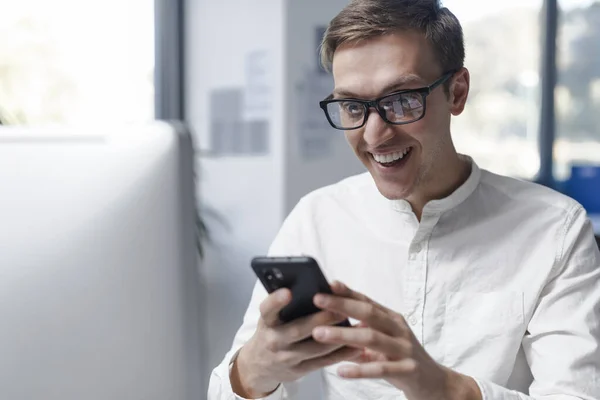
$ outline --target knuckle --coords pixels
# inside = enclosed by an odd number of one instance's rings
[[[410,329],[406,320],[404,316],[400,315],[399,315],[396,320],[397,322],[396,326],[399,334],[400,335],[404,337],[407,336],[408,332],[410,331]]]
[[[259,309],[261,316],[262,317],[264,318],[267,313],[267,308],[268,310],[267,304],[266,306],[265,301],[264,301],[260,304]]]
[[[276,336],[272,334],[269,334],[264,338],[265,348],[269,351],[274,353],[279,351],[279,341]]]
[[[417,362],[415,361],[414,361],[408,365],[406,369],[406,372],[409,374],[413,374],[417,372],[419,366]]]
[[[367,311],[369,315],[376,315],[376,314],[378,311],[377,307],[372,303],[368,303],[368,305],[366,311]]]
[[[401,327],[405,327],[407,324],[405,317],[401,314],[397,314],[395,317],[396,321],[398,322]]]
[[[375,343],[377,339],[377,333],[371,328],[367,328],[365,335],[365,337],[367,344],[371,344],[371,345]]]
[[[302,334],[302,330],[297,326],[292,326],[294,327],[290,327],[287,332],[287,336],[292,340],[297,340],[301,339]]]
[[[418,373],[419,364],[418,364],[416,360],[410,358],[406,358],[402,363],[402,365],[398,372],[403,375],[408,376],[414,375],[414,374]]]
[[[268,297],[263,300],[260,304],[259,309],[261,313],[261,315],[265,315],[269,314],[269,313],[273,307],[273,303],[271,295],[268,296]]]
[[[274,322],[272,317],[267,313],[262,313],[260,318],[262,322],[263,326],[270,327],[274,325]]]

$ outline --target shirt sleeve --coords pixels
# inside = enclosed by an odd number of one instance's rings
[[[522,344],[534,379],[529,389],[528,395],[507,389],[493,383],[476,379],[484,400],[506,400],[541,399],[564,400],[571,399],[600,400],[600,252],[594,238],[592,227],[582,207],[577,205],[569,215],[561,236],[563,240],[559,243],[555,267],[553,273],[541,294],[535,311],[530,321]]]
[[[208,400],[247,400],[233,393],[230,380],[230,370],[234,360],[242,346],[251,338],[255,331],[260,315],[259,306],[268,294],[257,279],[255,284],[249,305],[244,316],[242,324],[235,336],[230,350],[219,365],[212,371],[209,383]],[[302,247],[300,233],[303,209],[301,200],[284,222],[269,250],[269,256],[281,256],[300,255]],[[283,383],[271,394],[263,400],[296,400],[299,381]]]

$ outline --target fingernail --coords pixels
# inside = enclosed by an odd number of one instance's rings
[[[325,298],[323,295],[317,294],[319,295],[315,295],[314,301],[316,305],[321,306],[325,305]]]
[[[286,301],[288,298],[288,294],[286,290],[281,290],[277,295],[277,299],[281,301]]]
[[[325,339],[327,335],[327,329],[323,327],[318,327],[313,330],[313,337],[317,339]]]

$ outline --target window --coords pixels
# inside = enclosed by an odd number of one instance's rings
[[[540,116],[539,74],[541,70],[540,59],[540,12],[542,8],[542,0],[507,0],[499,1],[443,0],[443,5],[447,7],[457,16],[463,27],[466,45],[466,66],[471,74],[471,89],[467,106],[463,114],[453,119],[452,127],[453,139],[458,151],[472,156],[479,165],[494,172],[526,179],[534,178],[539,169],[538,131]]]
[[[557,42],[558,81],[555,93],[557,127],[555,149],[555,175],[558,180],[564,180],[569,178],[572,164],[591,164],[600,165],[600,0],[563,0],[558,3],[560,8],[559,27]]]
[[[111,0],[95,1],[61,0],[46,1],[38,0],[0,0],[0,36],[4,38],[0,43],[0,119],[8,124],[53,125],[74,125],[106,120],[125,123],[146,121],[154,118],[154,2],[146,0]]]

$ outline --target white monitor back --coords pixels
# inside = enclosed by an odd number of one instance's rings
[[[205,397],[201,367],[200,299],[194,232],[193,152],[189,135],[175,125],[159,122],[142,127],[119,127],[70,130],[0,128],[0,399],[21,400],[149,400],[197,400]]]

